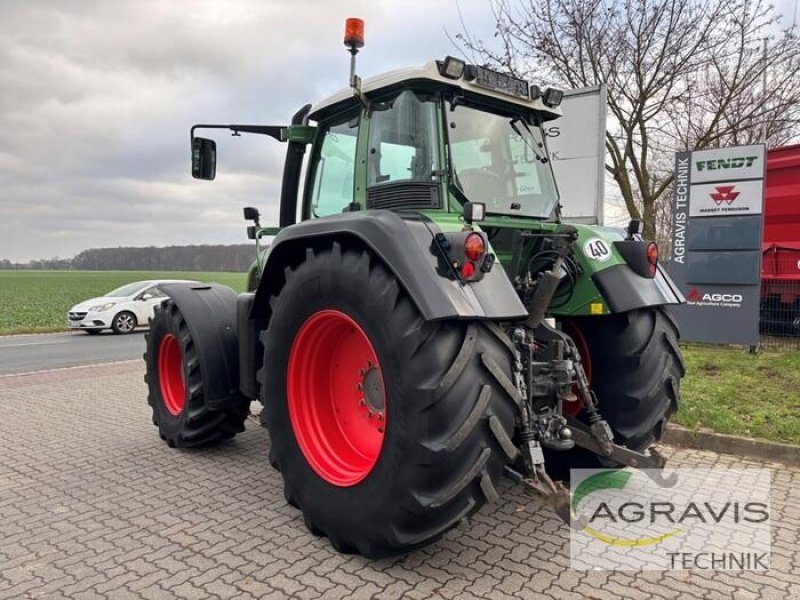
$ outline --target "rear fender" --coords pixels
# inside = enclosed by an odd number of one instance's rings
[[[568,301],[550,310],[553,315],[564,316],[599,315],[624,312],[650,306],[685,303],[684,297],[664,269],[659,266],[655,277],[641,276],[629,264],[615,243],[625,240],[623,229],[597,226],[575,225],[579,238],[573,243],[572,253],[579,266],[580,273],[572,295]]]
[[[177,306],[183,317],[196,348],[203,380],[206,385],[207,403],[210,409],[217,410],[224,408],[227,399],[238,398],[239,378],[239,363],[236,326],[236,312],[237,294],[231,289],[216,283],[204,284],[191,284],[173,283],[160,286]]]
[[[401,213],[385,210],[365,210],[306,221],[281,230],[273,242],[252,306],[251,319],[262,318],[269,313],[269,297],[278,293],[285,280],[284,269],[297,267],[305,258],[307,250],[329,247],[335,241],[343,245],[354,244],[370,249],[396,277],[426,320],[465,319],[515,320],[527,318],[527,312],[503,269],[497,264],[479,281],[466,283],[442,275],[439,271],[440,257],[434,245],[434,236],[441,231],[431,219],[415,213]]]

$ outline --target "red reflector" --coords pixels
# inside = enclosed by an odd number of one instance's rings
[[[465,262],[461,269],[461,274],[463,278],[468,280],[474,275],[475,271],[475,265],[471,262]]]
[[[651,264],[649,267],[649,273],[650,277],[655,277],[655,276],[657,272],[657,268],[655,264]]]
[[[481,235],[477,233],[471,233],[465,238],[464,247],[464,252],[467,258],[472,261],[478,261],[483,255],[485,251],[485,244]]]
[[[345,26],[344,43],[347,46],[355,48],[360,48],[364,46],[364,20],[357,18],[347,18]]]
[[[648,262],[652,265],[656,265],[658,261],[659,254],[657,244],[654,242],[650,242],[647,247],[647,256]]]

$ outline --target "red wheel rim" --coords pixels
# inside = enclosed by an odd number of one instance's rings
[[[176,337],[172,334],[166,334],[160,342],[158,354],[158,369],[161,394],[167,410],[173,415],[179,415],[185,406],[185,387],[183,371],[183,361],[180,346]]]
[[[352,318],[337,310],[323,310],[311,316],[301,327],[291,348],[287,377],[287,392],[290,421],[300,449],[313,470],[328,483],[343,487],[355,485],[367,477],[377,463],[384,439],[386,423],[386,399],[383,379],[377,356],[366,334]]]
[[[591,385],[592,380],[592,366],[591,357],[588,344],[584,336],[578,326],[572,321],[566,321],[562,322],[562,328],[574,341],[581,359],[582,364],[587,378]],[[580,401],[565,403],[564,408],[565,412],[571,416],[575,416],[579,414],[583,408]]]

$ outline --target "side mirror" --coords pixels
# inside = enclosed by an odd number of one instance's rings
[[[244,207],[243,211],[243,215],[245,220],[254,221],[258,221],[260,217],[260,214],[257,208],[253,207]]]
[[[154,295],[149,293],[144,293],[140,298],[141,301],[147,301],[155,297]]]
[[[215,178],[216,163],[216,144],[214,140],[199,137],[195,137],[192,141],[192,176],[197,179],[212,180]]]

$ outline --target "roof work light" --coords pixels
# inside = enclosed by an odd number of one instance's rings
[[[563,92],[554,88],[547,88],[544,93],[542,99],[545,105],[554,108],[560,105],[563,98]]]
[[[466,64],[463,60],[451,56],[447,56],[442,63],[440,63],[439,71],[442,76],[451,79],[459,79],[463,76]]]

